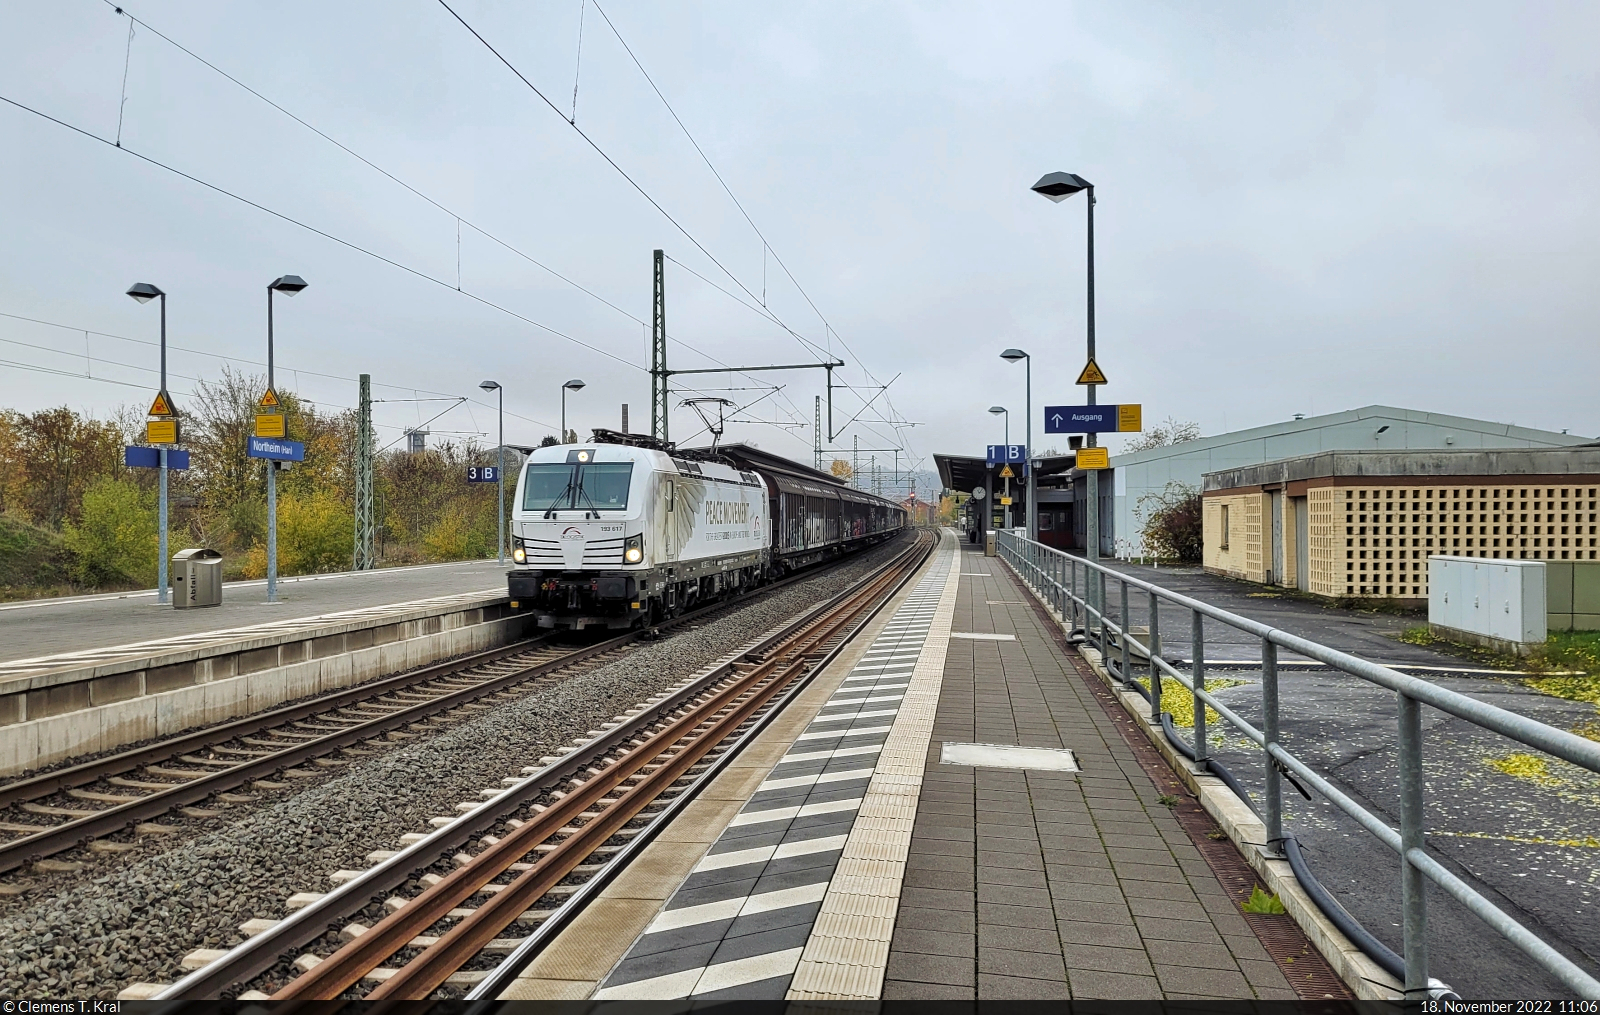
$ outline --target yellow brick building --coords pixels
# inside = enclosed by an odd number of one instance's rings
[[[1600,552],[1600,445],[1573,448],[1397,452],[1393,451],[1329,452],[1205,474],[1203,495],[1204,567],[1210,572],[1332,596],[1418,599],[1428,596],[1428,557],[1440,555],[1502,559],[1597,560]]]

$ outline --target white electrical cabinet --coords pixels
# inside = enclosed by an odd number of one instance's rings
[[[1429,558],[1429,626],[1442,636],[1467,635],[1472,642],[1505,647],[1524,652],[1547,639],[1546,564],[1539,560],[1486,560],[1479,558],[1435,556]]]

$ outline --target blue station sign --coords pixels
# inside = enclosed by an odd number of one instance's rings
[[[160,468],[161,450],[155,447],[137,446],[125,446],[125,466],[136,468]],[[166,452],[167,460],[166,464],[169,470],[187,470],[190,466],[190,452],[169,448]]]
[[[300,462],[304,460],[305,448],[304,442],[275,438],[249,437],[248,442],[248,457],[270,460]]]
[[[499,481],[499,469],[495,466],[468,466],[467,471],[467,482],[472,483],[478,482],[485,483],[495,483]]]
[[[987,449],[986,462],[989,466],[1007,464],[1020,464],[1026,461],[1026,445],[988,445]]]
[[[1082,434],[1108,432],[1139,432],[1142,428],[1142,404],[1110,404],[1106,405],[1087,405],[1045,406],[1045,433]]]

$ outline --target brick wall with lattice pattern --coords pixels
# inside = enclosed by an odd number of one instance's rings
[[[1256,494],[1243,498],[1243,523],[1245,546],[1245,574],[1248,580],[1266,582],[1266,561],[1270,559],[1270,548],[1263,546],[1263,502],[1267,500],[1266,495]]]
[[[1342,524],[1336,525],[1335,510],[1335,491],[1331,488],[1314,488],[1307,491],[1309,562],[1308,590],[1314,593],[1333,596],[1343,594],[1343,573],[1335,573],[1343,559],[1343,543]]]
[[[1334,486],[1311,489],[1313,546],[1317,546],[1318,503],[1327,503],[1336,547],[1331,560],[1313,551],[1312,591],[1347,596],[1418,598],[1428,595],[1427,559],[1431,554],[1493,559],[1600,560],[1600,487],[1551,486],[1542,483],[1538,486],[1359,487]]]

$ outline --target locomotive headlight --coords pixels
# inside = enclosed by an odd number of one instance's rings
[[[525,545],[524,541],[519,537],[513,536],[512,542],[513,546],[512,553],[512,557],[515,563],[520,564],[525,564],[527,557]]]
[[[643,553],[643,538],[642,533],[627,537],[624,544],[624,559],[626,563],[635,564],[642,561]]]

